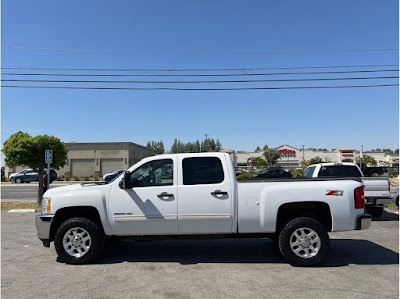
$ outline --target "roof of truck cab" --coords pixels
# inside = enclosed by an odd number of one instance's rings
[[[355,166],[358,164],[348,162],[344,162],[338,163],[340,162],[335,163],[331,162],[326,162],[328,163],[319,163],[310,165],[309,167],[312,166],[320,165],[323,166],[338,166],[342,165],[347,166]]]

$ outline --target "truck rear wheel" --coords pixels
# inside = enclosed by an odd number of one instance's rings
[[[314,266],[322,262],[325,258],[329,250],[330,242],[326,228],[319,222],[313,218],[301,217],[302,218],[297,218],[287,223],[283,228],[279,236],[279,249],[285,259],[293,266]]]
[[[83,218],[71,218],[62,223],[56,232],[54,240],[55,242],[55,248],[59,258],[59,261],[71,264],[82,264],[87,263],[95,259],[102,253],[104,245],[104,236],[99,226],[90,220]]]

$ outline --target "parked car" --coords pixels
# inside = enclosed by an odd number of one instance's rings
[[[10,180],[8,181],[15,182],[11,179],[14,177],[19,174],[30,173],[34,172],[33,169],[24,169],[19,172],[12,173],[10,174],[8,179]]]
[[[363,186],[359,178],[337,179],[338,178],[312,179],[253,180],[237,182],[233,164],[229,155],[225,153],[206,153],[160,155],[144,158],[109,184],[102,182],[72,185],[50,189],[43,195],[42,214],[36,217],[36,225],[39,238],[47,248],[53,240],[60,261],[72,264],[82,264],[92,261],[102,253],[105,241],[115,238],[131,238],[139,240],[241,238],[270,238],[278,241],[281,254],[291,264],[297,266],[311,266],[321,263],[328,254],[330,243],[328,232],[369,229],[372,216],[364,214],[364,195]],[[172,175],[164,175],[172,168]],[[254,255],[250,250],[247,255]]]
[[[395,203],[399,208],[399,189],[397,189],[393,191],[392,195],[393,203]]]
[[[109,182],[116,178],[117,177],[126,170],[124,169],[119,169],[121,170],[117,170],[111,173],[108,173],[103,176],[103,180],[107,182]]]
[[[10,181],[13,183],[23,183],[38,182],[39,180],[39,176],[37,172],[31,169],[31,170],[26,171],[23,173],[19,173],[12,177]],[[50,182],[52,182],[57,179],[57,172],[56,174],[55,170],[51,169],[50,172]],[[47,169],[44,170],[47,171]]]
[[[270,169],[262,173],[260,173],[253,175],[253,178],[287,178],[292,177],[292,174],[289,172],[282,169]]]
[[[390,204],[392,201],[390,190],[390,181],[388,177],[365,177],[357,164],[353,163],[344,162],[342,163],[323,163],[311,165],[304,170],[303,177],[313,178],[312,177],[324,178],[328,177],[335,178],[343,178],[354,177],[361,178],[364,186],[366,204],[365,206],[368,213],[375,217],[380,217],[384,211],[384,204]]]

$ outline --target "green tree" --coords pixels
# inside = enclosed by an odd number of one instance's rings
[[[313,164],[316,164],[323,163],[323,161],[321,157],[317,156],[318,157],[315,157],[309,160],[304,160],[299,163],[304,167],[307,167]],[[327,158],[325,159],[327,160]],[[329,161],[325,161],[327,162]]]
[[[51,165],[53,168],[58,169],[65,165],[67,157],[67,151],[64,143],[60,141],[60,139],[53,136],[43,135],[31,136],[27,133],[20,131],[10,136],[4,143],[4,146],[2,150],[5,156],[5,164],[10,167],[24,165],[38,170],[39,180],[38,196],[37,201],[40,205],[43,193],[43,179],[44,169],[46,165],[44,156],[45,150],[49,149],[53,150],[53,161]]]
[[[270,148],[269,148],[266,146],[265,145],[266,149],[264,151],[264,156],[268,167],[273,167],[278,159],[281,157],[281,153],[277,150]]]
[[[399,154],[399,149],[397,149],[393,152],[396,154]]]
[[[386,154],[393,154],[393,150],[389,149],[385,149],[384,147],[383,152]]]
[[[267,163],[265,159],[261,157],[252,157],[254,158],[250,158],[248,162],[250,164],[254,167],[260,167],[267,166]]]
[[[373,166],[371,167],[377,166],[377,163],[375,159],[371,156],[367,155],[363,155],[362,160],[362,162],[361,163],[366,164],[368,166]],[[360,158],[361,157],[357,157],[356,159],[356,163],[360,163]]]
[[[222,145],[219,139],[217,139],[215,144],[216,148],[215,149],[216,151],[220,151],[222,149]]]
[[[255,152],[261,151],[261,149],[258,145],[257,148],[256,147]]]

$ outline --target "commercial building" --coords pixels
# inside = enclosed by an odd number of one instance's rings
[[[356,162],[356,158],[360,156],[360,151],[347,147],[338,148],[332,151],[326,151],[306,149],[301,149],[285,144],[276,148],[281,154],[281,158],[277,161],[276,165],[285,168],[298,168],[302,167],[301,162],[304,160],[309,160],[313,158],[320,157],[323,162],[332,162],[336,163],[345,162]],[[399,166],[399,154],[385,154],[384,152],[370,151],[366,151],[362,154],[371,156],[374,158],[378,166]],[[236,167],[245,167],[252,166],[250,158],[263,157],[264,150],[254,152],[239,152],[235,153],[236,157]]]
[[[146,157],[155,155],[156,152],[143,146],[130,142],[96,142],[92,143],[86,142],[70,142],[65,144],[68,151],[68,155],[65,166],[59,170],[56,171],[59,177],[64,176],[68,178],[73,177],[101,177],[105,174],[120,169],[126,169],[142,159]],[[6,167],[6,176],[13,172],[17,172],[27,167],[20,166],[12,167],[13,168]]]

